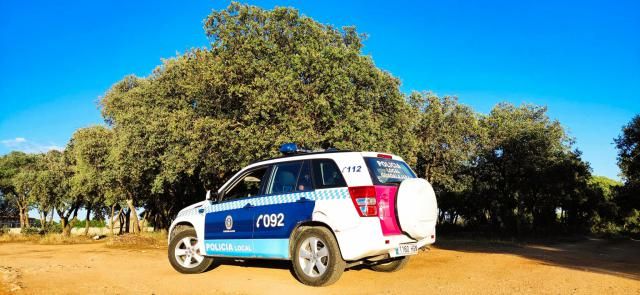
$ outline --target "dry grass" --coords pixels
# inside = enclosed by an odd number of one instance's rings
[[[156,249],[161,248],[167,248],[167,234],[164,232],[144,232],[139,234],[126,234],[114,236],[110,237],[106,245],[113,248],[152,248]]]
[[[53,245],[75,244],[79,244],[90,243],[95,242],[90,237],[84,236],[70,236],[66,237],[61,234],[32,235],[12,234],[5,234],[0,236],[0,243],[7,243],[24,242],[32,244]]]
[[[167,240],[167,234],[164,232],[144,232],[140,234],[125,234],[108,237],[106,246],[115,248],[166,248]],[[40,235],[6,234],[0,236],[0,243],[23,243],[47,245],[55,245],[76,244],[93,243],[105,240],[94,241],[90,236],[74,235],[66,237],[61,234],[52,234]]]

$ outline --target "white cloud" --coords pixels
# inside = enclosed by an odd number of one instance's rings
[[[2,144],[8,147],[10,147],[18,145],[27,141],[25,138],[21,137],[18,137],[14,139],[1,140]]]
[[[14,150],[21,151],[27,153],[39,153],[46,152],[52,150],[57,150],[61,151],[65,148],[59,146],[52,143],[45,144],[37,142],[30,141],[23,137],[17,137],[13,139],[0,140],[0,143],[10,150]]]

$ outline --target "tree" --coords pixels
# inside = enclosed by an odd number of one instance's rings
[[[38,154],[35,166],[33,178],[31,180],[33,187],[32,193],[31,195],[32,201],[39,212],[41,228],[46,228],[46,218],[50,212],[53,216],[53,208],[55,201],[55,194],[53,191],[55,187],[55,178],[49,169],[50,168],[51,154],[56,152],[51,152],[47,154]]]
[[[27,154],[20,152],[12,152],[0,158],[0,190],[3,196],[11,202],[18,208],[21,228],[29,227],[29,223],[28,210],[32,203],[31,194],[32,188],[30,184],[33,177],[33,171],[36,160],[36,156]]]
[[[71,186],[72,194],[82,199],[86,210],[85,227],[85,234],[88,234],[88,232],[92,210],[96,212],[100,212],[105,203],[105,198],[110,185],[110,169],[109,156],[113,132],[102,125],[78,129],[73,135],[68,146],[68,155],[74,159],[73,176],[71,179]]]
[[[618,150],[618,164],[621,170],[624,182],[624,185],[621,189],[620,202],[621,207],[629,209],[640,209],[640,115],[636,115],[628,124],[623,127],[621,135],[615,139],[615,143]]]
[[[235,171],[258,159],[277,155],[277,145],[291,141],[310,147],[384,151],[411,155],[412,137],[408,128],[412,123],[409,107],[399,89],[399,80],[376,67],[370,57],[362,55],[361,36],[352,28],[337,29],[317,22],[290,8],[277,8],[270,11],[233,2],[227,9],[213,12],[205,21],[205,29],[212,42],[210,49],[196,49],[178,57],[167,60],[148,78],[127,77],[113,86],[101,101],[103,116],[115,132],[111,157],[116,181],[124,193],[134,218],[136,206],[144,206],[150,220],[160,227],[168,227],[170,220],[183,206],[203,197],[205,189],[216,188]]]
[[[621,182],[602,176],[593,176],[588,180],[589,190],[587,196],[590,200],[591,206],[594,211],[592,223],[592,230],[596,232],[605,232],[610,231],[619,222],[618,218],[620,209],[616,203],[617,194],[620,188],[623,184]]]
[[[19,211],[15,204],[9,201],[5,195],[0,190],[0,216],[5,217],[10,217],[19,216]]]
[[[486,133],[473,175],[473,187],[469,203],[480,206],[471,218],[482,222],[486,222],[499,229],[513,230],[517,233],[522,233],[532,229],[554,229],[553,225],[556,221],[556,210],[561,207],[563,198],[571,198],[576,195],[574,190],[585,184],[590,175],[589,166],[580,159],[580,153],[570,149],[572,143],[559,122],[549,119],[546,113],[546,108],[528,105],[518,107],[508,104],[498,104],[489,115],[481,118],[481,123]]]
[[[410,94],[409,102],[413,109],[416,122],[413,133],[416,137],[416,167],[418,176],[425,178],[432,183],[437,194],[440,211],[440,222],[444,222],[446,217],[451,223],[455,223],[464,201],[462,192],[470,187],[469,169],[473,166],[479,150],[482,130],[479,125],[478,117],[472,109],[458,103],[456,98],[448,97],[440,98],[431,93],[415,93]]]
[[[616,203],[620,209],[619,213],[623,227],[626,231],[635,234],[640,234],[640,115],[636,115],[627,125],[623,126],[621,135],[614,140],[618,151],[618,164],[621,170],[624,182],[624,185],[618,189],[618,193],[616,197]]]
[[[64,236],[69,236],[71,232],[71,226],[70,221],[76,218],[79,209],[82,203],[82,199],[80,198],[71,191],[71,180],[73,176],[73,172],[72,168],[73,162],[73,158],[69,156],[68,151],[62,152],[54,150],[48,152],[46,156],[47,162],[47,175],[48,179],[47,191],[52,197],[54,201],[53,205],[59,217]]]
[[[627,182],[636,182],[640,181],[640,115],[636,115],[629,123],[622,128],[622,133],[618,138],[614,139],[618,152],[618,164],[620,167],[623,176]]]

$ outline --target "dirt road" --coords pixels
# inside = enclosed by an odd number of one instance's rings
[[[306,287],[295,280],[289,271],[287,263],[249,261],[223,264],[205,273],[197,275],[181,275],[174,271],[167,261],[165,249],[116,249],[107,247],[104,242],[73,245],[43,245],[19,243],[0,243],[0,293],[21,294],[209,294],[213,293],[234,294],[363,294],[529,294],[640,294],[640,242],[615,242],[592,240],[576,243],[519,246],[468,241],[441,241],[438,247],[415,256],[404,270],[394,273],[377,273],[367,269],[348,270],[336,284],[325,288]]]

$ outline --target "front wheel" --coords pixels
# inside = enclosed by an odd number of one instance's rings
[[[394,260],[387,263],[385,263],[373,265],[371,267],[372,270],[380,272],[393,272],[398,271],[403,268],[407,264],[409,260],[409,256],[403,256],[405,257],[398,258]]]
[[[168,257],[171,264],[178,272],[186,274],[194,274],[203,272],[209,268],[213,262],[213,258],[204,256],[197,245],[197,236],[195,230],[192,228],[188,228],[176,234],[170,241],[168,252]]]
[[[346,266],[346,264],[342,258],[338,245],[333,235],[328,229],[321,227],[314,227],[303,230],[294,240],[293,256],[293,269],[296,276],[299,281],[307,285],[314,286],[325,286],[335,283],[341,276]]]

